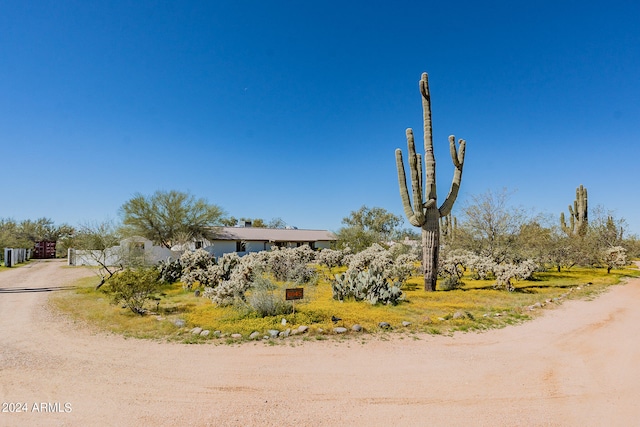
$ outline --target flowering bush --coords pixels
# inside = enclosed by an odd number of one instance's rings
[[[210,253],[202,249],[196,249],[198,250],[185,252],[180,258],[180,263],[182,267],[182,275],[180,280],[187,289],[191,289],[194,283],[199,282],[201,285],[208,286],[212,284],[211,277],[208,271],[211,266],[214,265],[214,260]]]
[[[620,268],[625,266],[628,262],[626,249],[620,246],[615,246],[606,249],[603,254],[603,258],[607,268],[608,273],[614,268]]]
[[[157,266],[157,269],[159,273],[159,278],[160,282],[167,283],[171,284],[179,281],[182,275],[182,266],[179,259],[173,259],[170,257],[164,261],[160,261]]]

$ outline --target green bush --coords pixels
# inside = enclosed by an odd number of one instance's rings
[[[104,288],[105,291],[110,294],[114,304],[123,304],[134,313],[140,315],[145,314],[144,304],[151,299],[158,289],[159,271],[155,268],[144,268],[132,269],[128,268],[112,277]]]

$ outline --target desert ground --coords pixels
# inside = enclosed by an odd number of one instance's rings
[[[385,338],[314,341],[268,345],[262,342],[237,345],[193,345],[136,340],[90,330],[51,310],[46,300],[54,292],[61,292],[76,279],[93,273],[84,268],[69,268],[61,261],[38,261],[0,273],[0,426],[392,426],[640,426],[640,278],[615,286],[592,301],[568,301],[525,324],[481,333],[458,333],[453,336],[412,336],[393,334]]]

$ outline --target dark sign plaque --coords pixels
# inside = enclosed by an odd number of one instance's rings
[[[303,299],[303,294],[304,288],[288,288],[286,289],[285,290],[285,296],[287,301],[290,300],[294,300]]]

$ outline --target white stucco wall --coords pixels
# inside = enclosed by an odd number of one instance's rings
[[[115,246],[104,251],[96,250],[80,250],[70,249],[68,255],[68,265],[77,265],[98,266],[101,262],[105,265],[117,265],[122,264],[129,254],[130,249],[132,244],[140,243],[143,244],[144,256],[144,262],[148,265],[153,265],[170,257],[175,259],[180,257],[182,251],[173,251],[164,247],[156,246],[149,240],[141,238],[129,238],[121,241],[119,246]]]

